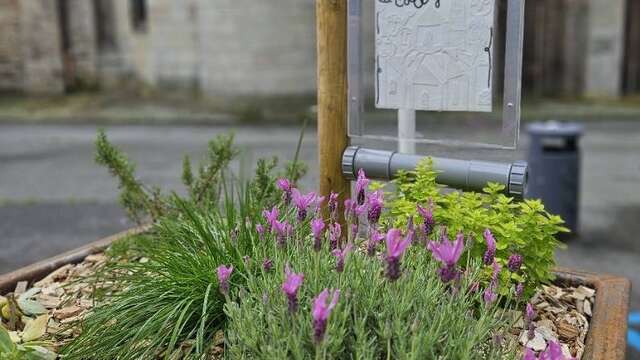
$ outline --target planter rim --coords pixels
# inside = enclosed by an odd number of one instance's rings
[[[585,346],[584,360],[624,360],[626,352],[627,320],[629,309],[631,283],[628,279],[618,276],[588,272],[559,267],[554,270],[557,276],[556,283],[575,286],[580,285],[585,285],[595,288],[596,292],[595,303]],[[141,233],[150,229],[151,225],[143,225],[115,234],[53,257],[35,263],[8,273],[0,275],[0,294],[13,291],[17,283],[21,281],[35,282],[43,278],[48,274],[65,265],[83,261],[86,256],[101,252],[114,242],[127,236]]]

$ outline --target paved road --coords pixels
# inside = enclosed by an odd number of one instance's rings
[[[26,126],[0,125],[0,273],[67,250],[130,226],[123,213],[116,204],[117,184],[105,171],[93,163],[93,143],[96,131],[95,126]],[[633,292],[632,307],[640,311],[640,213],[640,122],[614,122],[588,123],[583,145],[584,150],[580,237],[569,243],[569,250],[556,254],[560,264],[587,270],[617,274],[630,278],[637,285]],[[190,154],[195,160],[203,154],[208,140],[217,134],[235,131],[239,146],[246,151],[243,163],[251,164],[258,157],[271,154],[290,159],[294,151],[299,129],[294,127],[245,127],[115,126],[107,129],[112,141],[126,151],[137,164],[140,178],[147,182],[169,189],[181,189],[179,176],[183,154]],[[302,158],[310,164],[310,173],[304,185],[309,188],[317,186],[317,165],[315,135],[311,130],[304,143]],[[438,153],[464,158],[476,157],[509,160],[524,156],[522,151],[505,153],[437,149]],[[375,145],[392,149],[394,143],[379,143]],[[527,140],[525,136],[521,148],[526,148]]]

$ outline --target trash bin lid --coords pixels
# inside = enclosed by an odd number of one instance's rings
[[[529,124],[526,128],[528,133],[532,135],[574,137],[578,137],[582,135],[584,131],[584,128],[581,124],[568,122],[562,122],[551,120],[552,121],[541,122],[537,122]]]

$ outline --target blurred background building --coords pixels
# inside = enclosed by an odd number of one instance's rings
[[[120,85],[122,81],[135,81],[157,88],[180,89],[218,97],[273,96],[301,96],[315,93],[315,2],[310,0],[215,0],[0,0],[0,89],[30,94],[58,94],[84,88],[108,88]],[[524,85],[528,95],[577,97],[586,96],[613,97],[640,90],[640,51],[636,45],[640,39],[640,24],[631,20],[640,16],[640,3],[629,0],[538,0],[527,2]]]

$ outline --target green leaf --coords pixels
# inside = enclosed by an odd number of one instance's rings
[[[30,360],[56,360],[57,354],[50,350],[44,347],[35,345],[25,345],[26,351],[23,358]]]
[[[0,326],[0,353],[10,353],[14,351],[15,350],[15,346],[10,336],[8,331],[1,325]]]

